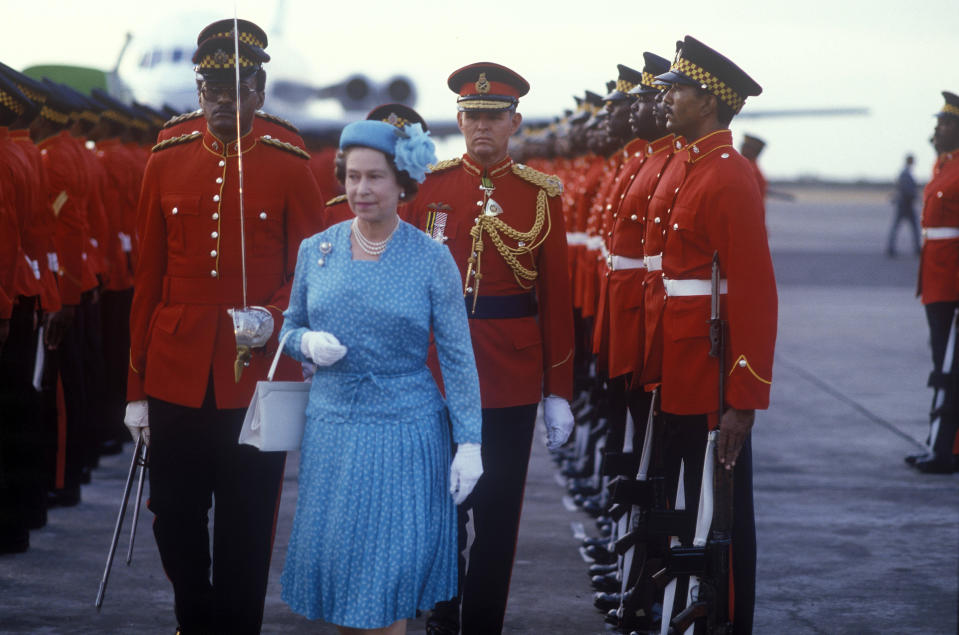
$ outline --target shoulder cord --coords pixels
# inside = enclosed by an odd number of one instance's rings
[[[479,292],[479,284],[482,277],[481,268],[481,260],[484,249],[483,234],[488,234],[494,246],[511,270],[518,284],[524,289],[531,289],[539,273],[533,268],[527,268],[520,263],[517,255],[530,253],[544,242],[551,230],[551,219],[549,215],[547,196],[543,189],[539,189],[537,196],[536,213],[533,226],[526,232],[522,232],[510,226],[495,215],[483,213],[478,214],[470,233],[473,239],[464,288],[464,295],[472,291],[474,295],[473,307],[474,311]],[[484,185],[491,186],[484,188],[484,203],[482,209],[485,210],[493,189],[488,179],[484,176]],[[504,243],[501,233],[518,242],[520,246],[513,248]],[[540,234],[546,224],[546,231]],[[471,278],[476,279],[471,284]]]

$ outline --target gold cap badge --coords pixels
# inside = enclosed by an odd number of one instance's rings
[[[490,84],[486,77],[486,73],[484,72],[479,74],[478,80],[476,81],[475,86],[478,92],[484,94],[489,93],[490,89]]]

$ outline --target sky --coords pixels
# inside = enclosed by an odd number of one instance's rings
[[[954,0],[812,0],[783,2],[779,0],[690,0],[656,3],[617,0],[542,3],[519,0],[487,0],[482,3],[420,2],[280,0],[203,2],[171,0],[152,6],[126,0],[38,1],[6,5],[0,43],[0,60],[16,68],[43,63],[64,63],[112,68],[129,30],[133,35],[131,50],[141,43],[188,31],[192,38],[207,21],[187,17],[198,10],[214,16],[250,18],[268,31],[274,63],[286,52],[309,82],[324,86],[358,71],[380,81],[401,73],[416,81],[419,98],[416,107],[426,119],[453,117],[456,99],[445,86],[450,71],[477,60],[497,61],[521,73],[533,86],[519,107],[527,117],[551,117],[574,105],[573,97],[588,89],[604,95],[606,81],[615,78],[618,62],[640,70],[647,50],[671,59],[676,41],[690,34],[733,60],[764,87],[762,95],[749,99],[743,111],[832,107],[865,107],[870,114],[859,117],[735,119],[731,126],[737,142],[747,132],[764,138],[768,145],[759,162],[770,178],[891,179],[900,170],[905,153],[915,154],[917,178],[926,179],[935,157],[929,141],[944,89],[959,93],[959,29],[959,7]],[[452,155],[461,150],[448,144],[440,148]]]

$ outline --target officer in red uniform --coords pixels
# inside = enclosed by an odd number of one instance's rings
[[[917,293],[925,308],[929,328],[934,368],[929,379],[929,386],[944,393],[930,437],[930,451],[927,455],[907,458],[919,471],[930,473],[951,473],[956,469],[953,457],[955,440],[959,426],[959,388],[959,336],[953,351],[951,368],[942,368],[950,334],[955,327],[955,314],[959,306],[959,96],[950,92],[942,92],[945,102],[938,115],[932,141],[938,156],[931,179],[925,187],[921,222],[923,237]]]
[[[457,70],[448,79],[448,87],[458,95],[458,123],[468,150],[461,158],[440,162],[433,170],[410,205],[408,218],[436,240],[447,244],[463,276],[464,297],[479,374],[483,413],[483,464],[488,467],[470,497],[459,507],[461,548],[465,548],[467,510],[472,510],[474,535],[467,572],[460,564],[463,633],[499,633],[503,625],[528,462],[538,403],[545,398],[545,416],[551,447],[563,444],[573,425],[568,403],[572,392],[573,337],[560,180],[513,161],[508,154],[509,137],[519,128],[522,117],[515,111],[520,97],[527,93],[530,85],[514,71],[494,63],[476,63]],[[459,599],[436,606],[427,626],[427,633],[458,633]]]
[[[287,304],[299,243],[311,231],[322,204],[303,149],[255,133],[254,113],[264,101],[265,78],[260,65],[270,59],[260,47],[246,42],[250,23],[241,23],[239,59],[235,61],[232,20],[227,33],[204,40],[195,53],[199,98],[205,121],[203,131],[182,135],[156,145],[146,168],[138,208],[139,252],[131,314],[131,342],[126,423],[136,433],[150,432],[150,509],[155,513],[154,532],[164,568],[174,587],[176,617],[183,632],[257,633],[261,623],[285,453],[263,453],[236,441],[257,380],[264,379],[276,342],[275,334],[259,345],[238,378],[235,373],[237,345],[229,309],[250,305],[267,307],[276,322]],[[211,581],[208,512],[215,497]],[[283,363],[280,372],[290,379],[300,376],[297,364]],[[245,286],[241,247],[241,210],[245,240]],[[238,188],[238,165],[242,153],[243,199]],[[236,63],[240,68],[240,85],[234,81]],[[241,132],[237,140],[237,110]]]
[[[666,459],[676,483],[681,459],[685,466],[685,501],[698,501],[708,429],[719,425],[716,469],[734,469],[732,560],[735,603],[733,622],[736,633],[751,633],[755,582],[755,529],[753,517],[750,436],[756,410],[768,407],[777,319],[777,292],[762,214],[763,203],[748,162],[734,150],[728,125],[748,96],[758,95],[762,88],[730,60],[688,35],[669,72],[657,78],[670,84],[664,102],[668,130],[690,139],[685,156],[672,161],[652,201],[664,232],[662,271],[666,295],[663,320],[663,351],[661,405],[664,416]],[[722,315],[728,325],[727,359],[719,360],[710,356],[709,326],[712,264],[715,253],[719,256]],[[725,375],[724,407],[719,407],[718,374]]]

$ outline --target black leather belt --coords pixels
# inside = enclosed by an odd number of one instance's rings
[[[476,299],[475,312],[473,302],[474,298],[468,295],[464,298],[468,317],[470,319],[504,319],[530,317],[537,315],[537,303],[533,293],[498,296],[480,296]]]

